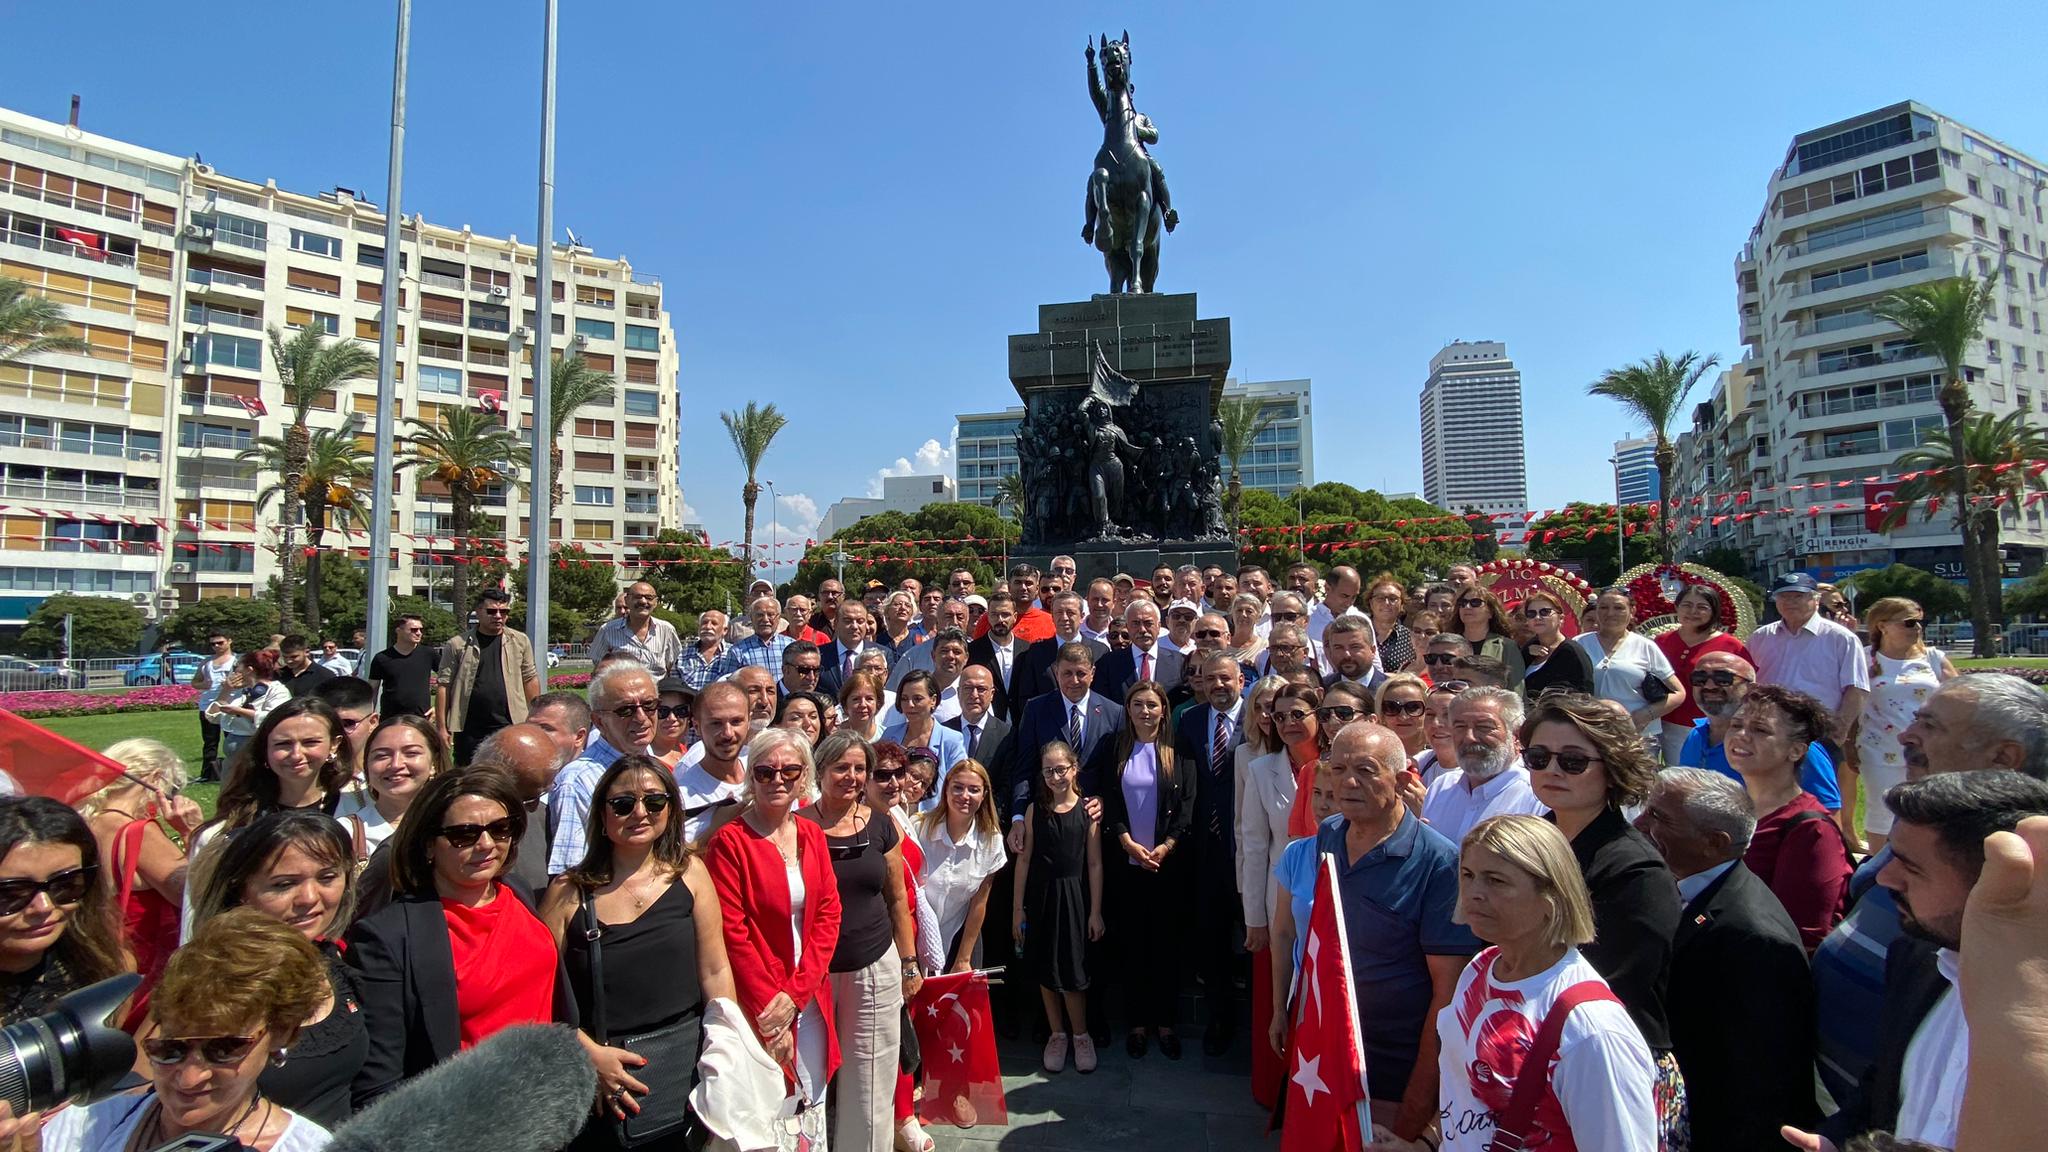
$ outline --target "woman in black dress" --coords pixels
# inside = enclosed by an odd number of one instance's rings
[[[1053,740],[1041,752],[1040,784],[1026,813],[1024,845],[1019,857],[1012,932],[1024,955],[1026,971],[1038,981],[1051,1033],[1042,1064],[1049,1073],[1064,1069],[1069,1033],[1062,1025],[1062,1007],[1070,1026],[1077,1070],[1087,1074],[1098,1064],[1087,1022],[1085,994],[1090,985],[1087,946],[1104,935],[1099,825],[1087,812],[1078,789],[1079,762],[1075,751],[1063,741]]]
[[[1526,667],[1523,691],[1532,701],[1547,690],[1559,689],[1588,694],[1594,691],[1593,666],[1586,653],[1564,630],[1567,621],[1563,603],[1551,593],[1533,590],[1517,608],[1529,628],[1530,640],[1522,649]]]
[[[580,1150],[624,1148],[618,1123],[630,1116],[676,1114],[696,1084],[697,1031],[707,999],[734,996],[717,897],[708,873],[684,841],[679,794],[673,775],[651,756],[630,753],[616,761],[598,781],[587,827],[597,830],[579,867],[553,881],[542,904],[541,918],[563,951],[587,1049],[599,1071],[599,1094],[593,1118],[571,1147]],[[687,1035],[676,1047],[690,1056],[659,1067],[608,1041],[665,1029],[680,1024]],[[690,1148],[696,1124],[685,1123],[635,1148],[665,1150]],[[602,979],[592,980],[594,958]]]
[[[334,819],[316,811],[284,810],[265,814],[227,839],[193,895],[193,931],[230,908],[245,906],[285,923],[309,938],[325,963],[329,994],[298,1031],[283,1060],[264,1068],[258,1086],[264,1097],[330,1129],[352,1114],[351,1087],[370,1045],[354,971],[344,963],[335,939],[350,917],[356,895],[352,834]]]

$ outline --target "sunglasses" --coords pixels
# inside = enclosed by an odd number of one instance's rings
[[[889,783],[899,781],[908,775],[908,767],[898,767],[896,768],[879,768],[871,773],[871,779],[877,783]]]
[[[205,1063],[219,1067],[233,1066],[244,1060],[260,1041],[259,1036],[222,1036],[199,1038],[151,1038],[143,1041],[143,1048],[151,1063],[165,1068],[183,1064],[195,1051]]]
[[[1225,632],[1217,630],[1203,630],[1192,633],[1195,639],[1220,639],[1224,637]]]
[[[89,889],[98,871],[98,866],[93,864],[58,872],[45,880],[13,879],[0,881],[0,916],[12,916],[27,908],[39,893],[47,895],[54,906],[65,907],[78,904]]]
[[[1331,705],[1319,707],[1314,711],[1319,720],[1327,721],[1333,719],[1348,723],[1363,714],[1362,710],[1354,706],[1348,705]]]
[[[1455,663],[1458,655],[1451,653],[1429,653],[1424,656],[1425,665],[1450,665]]]
[[[443,826],[438,834],[456,849],[465,850],[475,846],[483,836],[488,835],[494,844],[503,844],[509,842],[513,828],[513,821],[509,817],[485,824],[460,824]]]
[[[1741,680],[1746,682],[1746,678],[1742,677],[1731,671],[1725,670],[1695,670],[1689,680],[1696,688],[1709,685],[1726,688]]]
[[[1426,701],[1385,701],[1379,706],[1383,715],[1418,716],[1423,714],[1426,710]]]
[[[1464,608],[1485,607],[1485,601],[1477,598],[1464,598],[1457,601],[1457,607]]]
[[[1283,622],[1299,621],[1303,614],[1296,612],[1272,612],[1271,617],[1274,621]]]
[[[1294,709],[1285,712],[1275,711],[1274,716],[1276,720],[1284,722],[1303,723],[1315,715],[1315,712],[1305,709]]]
[[[484,616],[501,617],[507,617],[511,614],[509,608],[482,609],[479,614]]]
[[[752,773],[754,781],[761,783],[768,783],[778,779],[785,784],[794,783],[800,779],[803,773],[802,765],[796,765],[780,768],[770,765],[763,765],[753,768]]]
[[[1547,618],[1559,614],[1555,608],[1547,606],[1538,606],[1525,609],[1525,615],[1530,618]]]
[[[786,670],[794,675],[806,677],[814,677],[820,674],[821,666],[817,664],[805,665],[797,665],[791,664],[786,666]]]
[[[643,715],[654,716],[659,714],[661,707],[657,702],[646,701],[644,702],[629,702],[618,706],[610,710],[615,717],[624,720],[631,720],[637,715]]]
[[[1545,771],[1554,764],[1564,774],[1576,776],[1585,772],[1591,764],[1602,761],[1600,757],[1587,755],[1576,751],[1553,752],[1549,749],[1539,746],[1531,746],[1523,750],[1523,758],[1526,765],[1531,771]]]
[[[655,711],[657,717],[662,720],[674,720],[687,718],[690,714],[691,710],[688,705],[659,705]]]
[[[637,807],[644,807],[649,816],[660,815],[669,805],[669,797],[660,791],[640,794],[620,794],[607,797],[603,803],[613,816],[620,818],[629,817]]]
[[[1437,687],[1451,693],[1461,693],[1471,688],[1471,682],[1467,680],[1453,679],[1438,682]]]
[[[1894,621],[1894,625],[1914,630],[1921,630],[1924,626],[1924,620],[1920,618],[1910,618]]]

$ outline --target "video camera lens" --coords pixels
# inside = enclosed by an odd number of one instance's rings
[[[0,1096],[18,1116],[33,1111],[43,1111],[65,1102],[88,1103],[111,1094],[133,1069],[137,1057],[133,1037],[106,1022],[140,983],[140,976],[126,972],[64,996],[53,1011],[0,1028]]]

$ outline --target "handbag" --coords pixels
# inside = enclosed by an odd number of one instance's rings
[[[587,947],[592,1037],[600,1044],[625,1049],[645,1058],[648,1062],[634,1072],[641,1080],[668,1074],[676,1086],[640,1099],[640,1112],[620,1118],[606,1114],[621,1146],[630,1148],[664,1137],[693,1125],[696,1118],[689,1108],[688,1076],[675,1076],[672,1070],[696,1068],[702,1035],[694,1034],[689,1021],[679,1021],[652,1031],[613,1038],[608,1035],[601,961],[603,930],[595,919],[594,902],[586,889],[581,896],[581,914]],[[692,1146],[702,1146],[701,1132],[692,1141]]]

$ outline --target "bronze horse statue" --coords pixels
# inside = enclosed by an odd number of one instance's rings
[[[1125,31],[1122,40],[1112,41],[1101,35],[1101,71],[1097,74],[1097,46],[1091,43],[1086,50],[1090,94],[1104,125],[1104,137],[1089,179],[1082,238],[1103,253],[1112,293],[1144,293],[1152,290],[1157,276],[1161,229],[1171,233],[1179,219],[1171,206],[1164,175],[1145,147],[1159,139],[1151,120],[1136,111],[1132,102],[1129,33]]]

